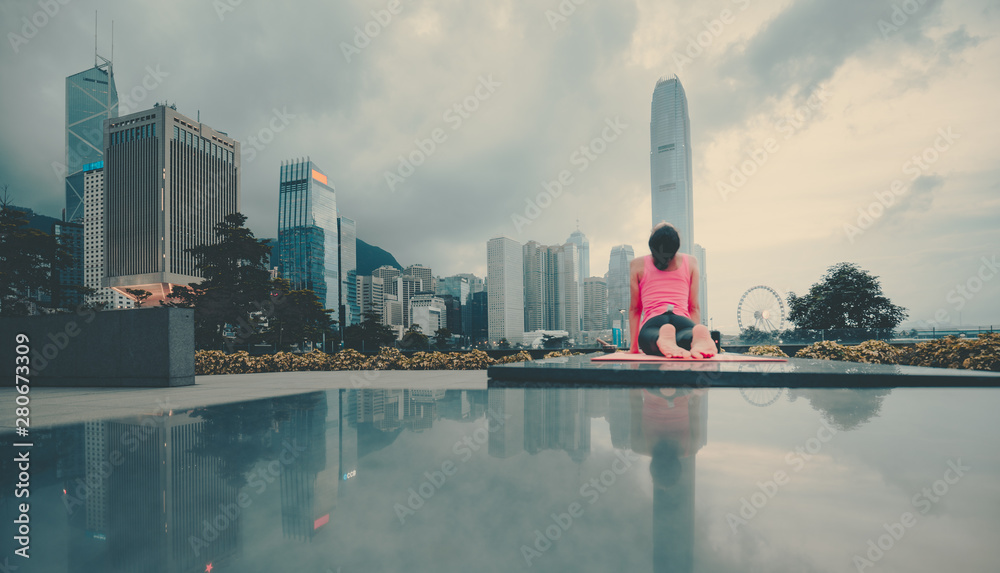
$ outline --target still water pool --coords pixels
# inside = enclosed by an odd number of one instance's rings
[[[0,503],[3,520],[0,563],[17,572],[223,572],[522,571],[842,572],[996,571],[1000,558],[1000,389],[722,389],[640,389],[338,390],[60,426],[31,433],[29,498],[16,497],[16,436],[3,434]],[[28,503],[28,560],[15,554],[22,503]]]

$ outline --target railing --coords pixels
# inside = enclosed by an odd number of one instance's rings
[[[998,332],[996,325],[943,329],[934,328],[926,329],[893,330],[885,329],[840,329],[818,330],[794,330],[777,333],[757,332],[751,334],[724,338],[723,343],[743,345],[776,344],[810,344],[814,342],[828,340],[840,343],[858,343],[868,340],[883,340],[893,342],[915,342],[953,336],[964,338],[975,338],[982,333],[993,333]]]

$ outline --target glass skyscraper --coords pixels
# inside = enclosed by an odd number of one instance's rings
[[[361,323],[361,310],[358,302],[356,282],[357,275],[356,252],[356,221],[346,217],[338,217],[340,240],[339,244],[340,250],[341,302],[340,324],[344,327]]]
[[[661,78],[656,84],[652,100],[650,130],[651,140],[650,163],[651,167],[652,227],[661,221],[666,221],[677,227],[681,240],[680,252],[691,254],[693,244],[693,200],[691,134],[686,94],[678,78]]]
[[[338,219],[335,190],[328,182],[327,176],[309,159],[283,162],[280,168],[278,234],[279,271],[281,276],[290,281],[293,290],[302,289],[312,290],[326,309],[339,310],[341,281]]]
[[[88,167],[104,160],[103,121],[118,117],[118,96],[114,80],[111,61],[105,60],[101,64],[66,78],[66,221],[82,222],[84,215],[84,180],[83,173]]]

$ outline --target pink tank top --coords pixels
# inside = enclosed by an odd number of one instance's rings
[[[670,271],[661,271],[656,268],[650,255],[644,256],[644,271],[643,276],[639,283],[639,294],[643,316],[642,323],[650,318],[665,313],[670,305],[674,305],[673,312],[678,315],[690,318],[689,300],[691,283],[691,275],[688,255],[680,253],[676,256],[681,257],[677,270]]]

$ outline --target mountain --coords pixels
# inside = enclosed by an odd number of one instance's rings
[[[360,239],[356,239],[356,248],[357,276],[371,275],[372,271],[381,266],[388,265],[401,270],[403,268],[398,262],[392,254],[376,246],[368,244]]]

